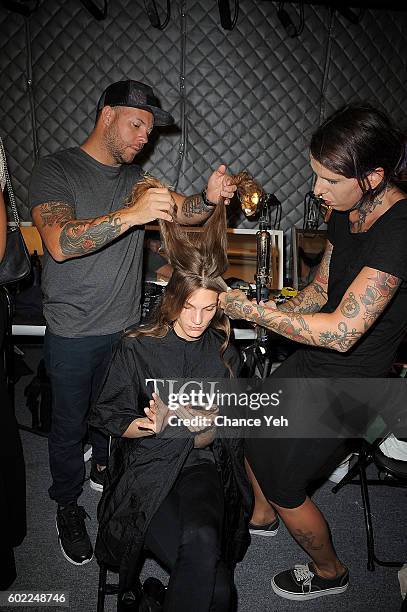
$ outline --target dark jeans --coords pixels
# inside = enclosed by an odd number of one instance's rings
[[[102,336],[75,338],[67,338],[54,335],[47,331],[44,344],[46,369],[51,381],[53,403],[52,424],[48,441],[50,466],[53,483],[49,490],[50,497],[61,505],[76,501],[82,491],[85,474],[85,466],[83,458],[83,444],[88,429],[87,418],[91,401],[96,398],[116,343],[121,338],[121,333]],[[106,465],[108,454],[108,439],[100,432],[90,427],[89,434],[94,459],[101,465]]]
[[[173,488],[152,519],[146,534],[145,546],[170,572],[170,579],[164,607],[165,612],[229,612],[234,589],[233,574],[220,559],[220,550],[223,515],[223,491],[215,465],[209,462],[183,469]]]

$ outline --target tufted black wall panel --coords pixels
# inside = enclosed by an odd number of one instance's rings
[[[159,134],[144,155],[144,167],[180,190],[190,193],[201,189],[211,169],[223,160],[234,173],[246,168],[259,179],[268,191],[276,193],[283,205],[283,229],[302,223],[304,195],[313,184],[306,151],[310,134],[321,118],[346,101],[361,98],[382,104],[406,128],[407,122],[404,109],[407,90],[407,11],[366,10],[359,25],[352,25],[342,16],[322,6],[305,5],[305,28],[299,38],[290,39],[276,17],[276,2],[241,0],[238,21],[234,31],[224,31],[221,26],[216,1],[172,0],[171,21],[163,32],[151,27],[142,0],[110,0],[107,19],[98,23],[77,0],[42,0],[38,10],[28,21],[0,6],[0,97],[1,117],[0,130],[4,139],[17,197],[23,217],[30,218],[26,206],[29,174],[35,159],[35,133],[40,156],[82,142],[93,125],[96,102],[103,88],[112,81],[128,77],[149,82],[158,92],[163,106],[175,115],[177,129]],[[298,4],[287,3],[286,7],[293,19],[298,20]],[[254,224],[238,214],[234,223],[249,228]],[[164,7],[164,0],[158,0],[158,7]]]

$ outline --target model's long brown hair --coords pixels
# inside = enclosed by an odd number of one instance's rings
[[[219,203],[211,216],[206,222],[201,231],[187,231],[177,223],[159,220],[160,229],[165,252],[173,269],[172,275],[166,287],[161,301],[151,321],[128,334],[133,337],[143,335],[158,337],[164,337],[173,326],[174,322],[178,319],[186,302],[193,292],[201,288],[214,291],[218,294],[226,290],[227,286],[222,277],[228,267],[227,254],[226,215],[224,203]],[[229,342],[230,334],[230,321],[219,307],[210,323],[210,327],[218,331],[224,339],[220,349],[220,355],[222,359]],[[146,175],[133,189],[131,196],[131,204],[136,206],[136,201],[150,188],[165,187],[162,183],[153,177]],[[225,361],[226,366],[230,369]]]

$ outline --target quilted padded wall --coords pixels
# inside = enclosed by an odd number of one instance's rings
[[[22,18],[7,11],[0,7],[0,72],[1,76],[0,85],[0,132],[2,136],[8,159],[8,163],[21,215],[28,218],[25,206],[26,200],[27,186],[34,158],[32,133],[30,115],[30,105],[28,92],[25,45],[25,24]]]
[[[161,132],[144,154],[143,166],[181,191],[189,193],[200,190],[212,168],[223,160],[234,173],[247,168],[269,191],[276,194],[283,206],[282,229],[302,223],[304,196],[313,183],[308,163],[307,144],[311,133],[322,117],[344,102],[358,97],[380,103],[406,128],[407,122],[404,111],[407,88],[407,13],[366,9],[360,24],[354,25],[325,7],[305,5],[305,29],[298,38],[290,39],[276,17],[276,2],[241,0],[238,21],[234,31],[224,31],[221,26],[216,1],[171,0],[172,16],[164,32],[152,28],[141,0],[110,0],[107,18],[101,22],[94,20],[78,0],[43,0],[26,25],[24,18],[0,7],[1,133],[4,138],[18,201],[23,218],[30,218],[26,207],[28,177],[35,159],[33,134],[27,82],[27,53],[30,45],[32,56],[32,84],[39,155],[82,142],[93,125],[95,106],[100,93],[109,82],[128,77],[149,82],[158,92],[163,106],[175,115],[176,129]],[[236,210],[232,215],[234,224],[250,228],[254,224]],[[286,3],[286,8],[294,20],[299,20],[298,4]],[[157,5],[163,9],[166,2],[158,0]]]

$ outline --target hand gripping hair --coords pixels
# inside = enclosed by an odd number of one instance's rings
[[[213,213],[203,226],[200,231],[195,228],[188,228],[187,232],[184,227],[178,224],[159,220],[160,229],[165,253],[175,271],[200,279],[202,288],[206,286],[207,281],[215,279],[223,284],[223,291],[227,287],[220,277],[224,274],[228,266],[227,253],[226,215],[224,203],[220,203],[215,207]],[[159,180],[149,175],[145,175],[134,187],[131,196],[131,202],[135,205],[137,201],[148,189],[166,187]]]
[[[226,216],[224,203],[222,202],[214,206],[214,212],[201,229],[188,227],[188,230],[176,223],[159,220],[160,229],[165,252],[173,268],[173,272],[164,292],[162,300],[150,321],[128,335],[146,335],[158,337],[164,337],[172,327],[193,292],[201,288],[212,290],[219,294],[229,289],[222,277],[228,268],[227,251]],[[220,348],[221,359],[228,345],[230,334],[230,321],[219,307],[209,325],[221,334],[224,340]],[[130,199],[131,206],[137,206],[137,201],[148,189],[166,187],[159,180],[146,174],[134,187]],[[237,186],[240,197],[249,196],[256,192],[261,195],[262,190],[247,172],[231,177]],[[229,365],[225,360],[225,364],[232,373]]]

